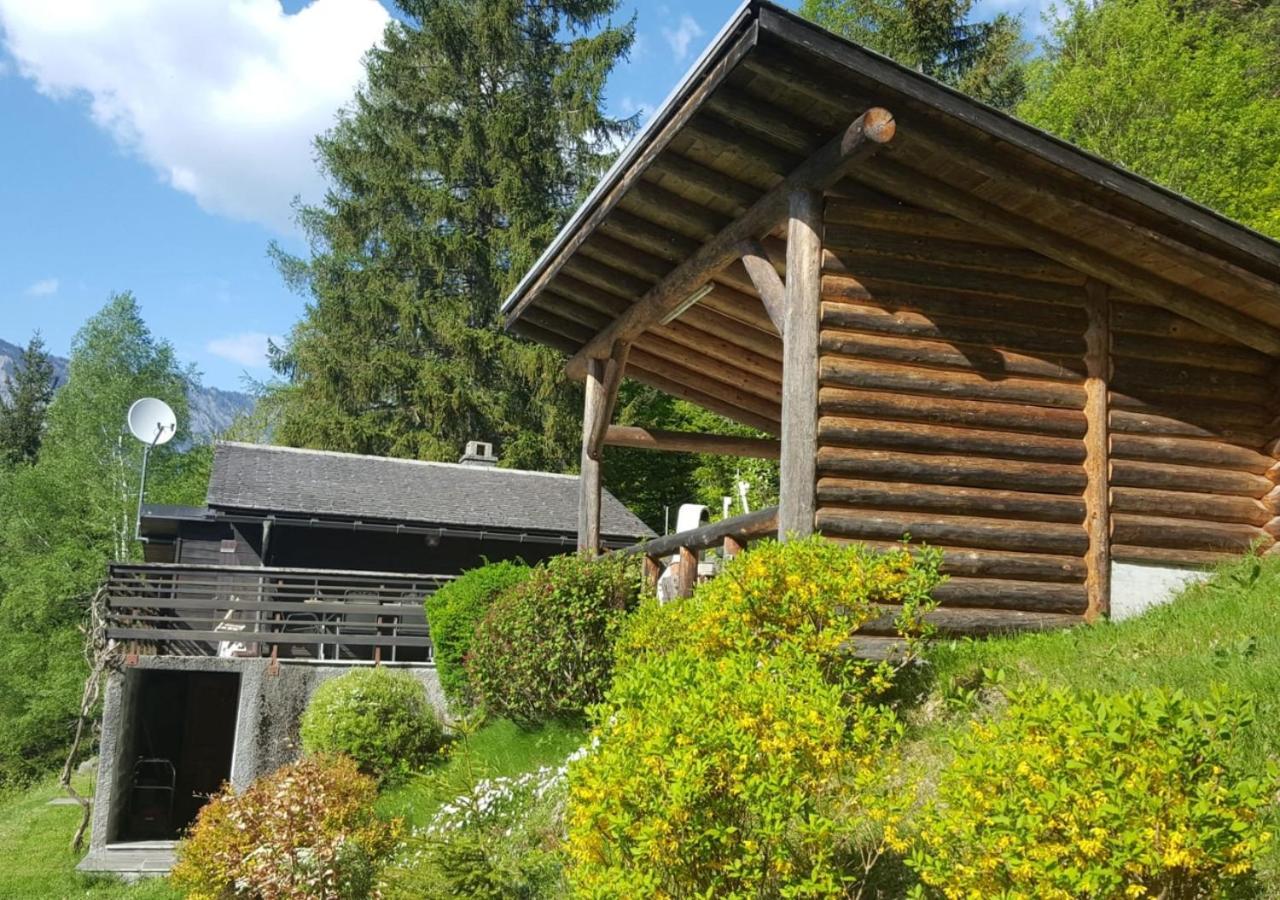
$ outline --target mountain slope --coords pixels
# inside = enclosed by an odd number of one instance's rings
[[[188,392],[191,419],[190,426],[191,433],[198,439],[212,438],[223,432],[240,414],[250,411],[254,404],[253,397],[241,392],[227,391],[212,387],[192,386]],[[0,396],[7,396],[7,378],[12,373],[23,349],[0,339]],[[50,356],[59,385],[66,379],[68,360],[57,356]]]

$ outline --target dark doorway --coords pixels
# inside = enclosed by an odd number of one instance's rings
[[[125,813],[121,819],[116,841],[175,840],[194,820],[199,810],[230,776],[236,728],[240,675],[232,673],[144,670],[137,673],[139,678],[126,746],[131,750],[121,762],[128,772],[125,781]]]

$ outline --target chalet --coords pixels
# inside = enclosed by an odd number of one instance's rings
[[[81,869],[133,873],[168,869],[174,840],[224,781],[243,786],[296,755],[298,718],[317,684],[353,665],[377,663],[402,667],[421,680],[436,703],[441,703],[422,600],[443,583],[486,560],[521,559],[532,563],[576,548],[578,527],[577,478],[497,467],[490,444],[472,442],[458,465],[234,443],[217,443],[205,508],[144,506],[141,518],[145,562],[112,564],[107,583],[108,637],[123,646],[125,666],[110,675],[106,689],[91,850]],[[611,496],[605,495],[601,543],[617,548],[654,535],[652,531]]]
[[[698,550],[715,541],[823,533],[838,539],[882,543],[909,537],[943,548],[950,580],[940,591],[939,627],[961,632],[1057,627],[1130,612],[1209,565],[1276,542],[1277,360],[1280,356],[1280,244],[1188,200],[763,1],[741,7],[505,302],[508,328],[568,354],[567,374],[585,382],[579,540],[585,549],[602,547],[599,459],[604,445],[621,445],[778,457],[782,478],[778,508],[637,548],[652,560],[682,548],[682,590],[692,587]],[[618,384],[627,376],[760,430],[759,439],[651,432],[609,424]]]

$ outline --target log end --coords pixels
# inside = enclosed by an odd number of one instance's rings
[[[873,107],[865,112],[861,118],[862,125],[861,129],[866,139],[882,145],[892,140],[896,133],[896,121],[892,113],[882,107]]]

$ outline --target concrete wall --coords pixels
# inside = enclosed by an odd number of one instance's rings
[[[300,752],[299,719],[312,693],[324,681],[350,671],[351,667],[282,662],[274,675],[268,659],[229,659],[198,657],[141,656],[136,663],[110,675],[106,686],[90,853],[91,858],[113,841],[126,810],[134,751],[130,726],[141,680],[139,673],[145,670],[224,672],[240,675],[235,742],[230,781],[237,790],[245,789],[252,781],[297,758]],[[446,707],[435,668],[407,667],[402,668],[422,682],[433,705],[443,715]],[[175,711],[175,721],[180,721],[180,711]]]
[[[1187,585],[1205,580],[1209,574],[1201,568],[1167,566],[1143,563],[1113,562],[1111,569],[1111,617],[1115,622],[1136,616],[1155,606],[1169,602]]]

